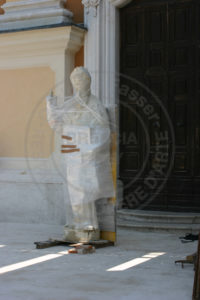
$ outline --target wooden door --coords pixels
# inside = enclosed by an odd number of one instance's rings
[[[120,178],[124,184],[124,207],[160,210],[183,211],[200,211],[200,46],[200,3],[196,0],[179,0],[175,1],[165,0],[143,0],[139,1],[135,0],[120,11],[120,25],[121,29],[120,52],[121,63],[120,68],[121,75],[120,84]],[[144,183],[155,164],[155,157],[159,141],[154,137],[168,131],[168,143],[167,148],[168,160],[162,174],[156,174],[157,186],[149,188]],[[139,185],[144,193],[143,200],[138,199],[136,192]],[[144,112],[144,105],[148,113],[148,108],[153,107],[152,116]],[[146,99],[148,103],[139,105],[138,99]],[[172,163],[170,174],[167,173]],[[166,171],[167,180],[163,176]],[[160,98],[157,103],[156,97]]]

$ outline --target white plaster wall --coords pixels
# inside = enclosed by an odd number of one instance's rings
[[[64,197],[64,186],[60,177],[50,172],[48,173],[43,171],[31,173],[23,170],[10,170],[0,169],[0,222],[28,223],[51,224],[63,225],[66,221],[66,212],[67,208]]]
[[[68,195],[62,179],[56,172],[55,167],[52,163],[52,157],[58,166],[62,167],[62,161],[59,147],[61,138],[62,137],[56,136],[55,141],[55,152],[47,159],[36,159],[28,158],[29,165],[27,165],[27,158],[0,158],[0,222],[40,223],[47,224],[65,224],[69,210],[66,204]],[[12,69],[29,68],[37,66],[49,66],[55,73],[55,92],[57,96],[64,100],[64,97],[71,94],[71,86],[69,82],[69,78],[74,66],[74,60],[75,54],[83,44],[84,36],[84,30],[73,26],[64,26],[62,27],[12,33],[4,33],[0,34],[0,67],[2,70],[7,69]],[[34,173],[34,177],[31,175],[30,170]]]

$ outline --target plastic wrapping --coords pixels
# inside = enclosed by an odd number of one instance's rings
[[[85,101],[76,95],[69,99],[67,99],[61,108],[56,105],[57,98],[48,96],[47,103],[47,113],[49,125],[57,132],[65,136],[71,136],[72,140],[71,141],[63,139],[63,146],[71,145],[76,146],[76,149],[80,149],[80,152],[67,153],[63,154],[66,165],[66,177],[71,205],[82,205],[93,202],[97,199],[104,198],[114,197],[115,194],[113,184],[110,157],[110,130],[107,112],[99,100],[91,94],[86,101]]]

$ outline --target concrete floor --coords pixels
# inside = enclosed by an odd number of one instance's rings
[[[193,284],[194,271],[192,265],[186,265],[183,270],[180,265],[174,265],[174,260],[183,258],[188,254],[195,252],[197,247],[197,243],[183,244],[178,240],[178,235],[166,233],[151,233],[135,232],[124,230],[119,230],[118,235],[118,243],[116,247],[100,249],[94,254],[86,255],[75,255],[60,254],[59,257],[25,267],[23,264],[14,266],[14,270],[9,272],[3,267],[40,257],[53,258],[45,255],[54,254],[67,250],[67,248],[62,246],[41,250],[36,250],[33,241],[47,240],[50,236],[59,238],[63,230],[61,226],[39,225],[10,224],[0,223],[0,300],[96,300],[104,299],[157,300],[187,300],[191,299]],[[138,264],[121,271],[106,271],[109,269],[129,261],[138,262]],[[145,255],[150,258],[144,262],[133,261],[133,259],[140,258]],[[150,257],[152,252],[163,252],[167,253],[154,258]]]

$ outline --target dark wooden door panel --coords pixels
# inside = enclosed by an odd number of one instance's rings
[[[134,103],[129,95],[120,91],[121,98],[120,111],[120,176],[125,186],[125,207],[134,208],[135,199],[134,194],[138,186],[144,186],[145,177],[155,164],[155,156],[158,142],[155,138],[155,132],[164,132],[168,125],[163,108],[167,111],[172,123],[175,137],[175,150],[173,167],[167,182],[157,194],[156,188],[151,190],[148,198],[155,194],[155,199],[146,205],[146,209],[156,209],[188,211],[200,210],[200,87],[200,2],[196,0],[145,0],[141,1],[135,0],[120,11],[121,36],[120,48],[121,54],[120,72],[125,75],[121,80],[120,87],[128,87],[137,90],[138,94],[148,98],[148,104],[153,106],[159,119],[159,123],[148,118],[139,106]],[[151,95],[146,92],[142,85],[148,88],[159,97],[163,105],[162,109]],[[140,86],[126,78],[126,75],[137,80],[142,84]],[[148,147],[144,127],[148,132],[150,143]],[[171,137],[167,154],[172,155]],[[144,168],[143,165],[146,158],[147,151],[149,149],[148,160]],[[135,179],[142,167],[143,168],[139,178]],[[164,180],[162,178],[157,175],[157,180]],[[126,138],[122,138],[125,134]]]

